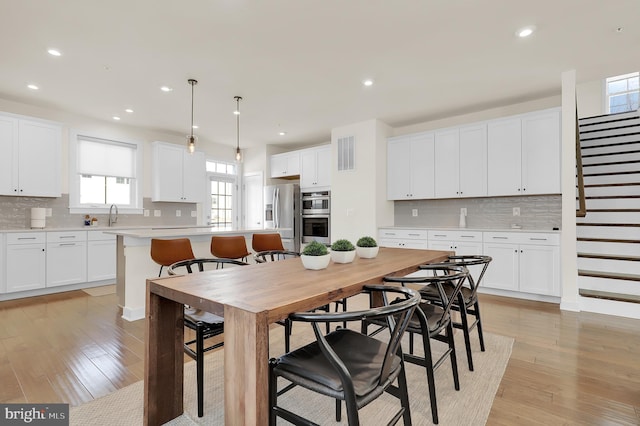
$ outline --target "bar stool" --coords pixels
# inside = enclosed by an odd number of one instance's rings
[[[244,236],[212,236],[211,240],[210,249],[212,255],[218,258],[237,259],[242,259],[244,262],[250,254],[247,249]]]
[[[190,241],[188,238],[180,238],[167,240],[161,239],[152,239],[151,241],[150,254],[153,261],[160,265],[160,268],[158,277],[161,276],[163,267],[168,267],[176,262],[194,258],[194,256]]]
[[[280,234],[276,233],[256,233],[252,235],[252,248],[256,253],[261,252],[267,251],[278,250],[284,251],[285,249],[282,242]]]

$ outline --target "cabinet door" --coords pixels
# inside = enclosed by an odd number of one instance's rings
[[[18,168],[18,152],[17,148],[18,134],[18,120],[11,117],[0,116],[0,151],[2,154],[0,157],[0,195],[17,195],[18,187]]]
[[[288,158],[286,154],[276,154],[271,156],[270,161],[270,176],[273,178],[277,178],[281,177],[288,176]]]
[[[560,116],[560,111],[550,111],[550,112],[530,114],[522,117],[522,188],[523,194],[540,194],[561,193],[560,163],[561,159]]]
[[[499,289],[518,291],[519,283],[519,250],[518,245],[510,244],[501,244],[485,243],[483,247],[484,249],[484,254],[492,257],[492,261],[488,268],[482,281],[481,286]]]
[[[487,188],[489,196],[510,195],[521,195],[521,118],[514,118],[496,121],[488,123],[488,136],[487,143],[488,149],[487,156],[488,160],[487,165],[488,184]]]
[[[195,202],[203,202],[206,185],[206,163],[205,154],[202,152],[187,153],[186,149],[183,153],[183,190],[182,201],[195,203]]]
[[[27,196],[61,197],[60,177],[61,171],[61,127],[44,123],[20,120],[19,135],[19,161],[18,165],[19,177],[19,195]]]
[[[331,156],[331,146],[325,146],[327,147],[318,148],[316,151],[317,158],[316,163],[316,180],[317,186],[323,187],[327,187],[331,186],[331,171],[332,167]]]
[[[410,198],[411,188],[411,171],[410,167],[411,161],[411,137],[399,137],[401,138],[389,139],[387,147],[387,200],[402,200]]]
[[[555,246],[520,245],[520,286],[519,291],[529,293],[556,296],[560,296],[559,279],[559,248]]]
[[[459,145],[459,195],[462,197],[482,197],[487,196],[487,126],[484,124],[480,125],[460,128]]]
[[[454,129],[441,132],[436,132],[434,137],[435,141],[434,149],[435,165],[435,198],[452,198],[460,196],[459,177],[459,157],[460,153],[459,144],[459,133],[458,129]]]
[[[185,151],[182,147],[166,144],[154,143],[152,152],[153,156],[152,161],[153,178],[152,182],[153,192],[152,201],[178,202],[183,201],[183,154]]]
[[[47,266],[46,271],[46,287],[53,287],[71,284],[86,282],[88,277],[86,272],[87,264],[86,259],[87,253],[86,242],[70,242],[66,243],[59,243],[47,244],[46,261]]]
[[[111,240],[93,241],[88,241],[87,256],[87,281],[89,282],[112,279],[116,279],[116,239]]]
[[[7,293],[44,288],[46,276],[45,273],[45,243],[40,244],[6,245],[6,285]]]
[[[316,184],[316,153],[312,150],[307,150],[302,152],[300,160],[301,160],[300,187],[303,188],[313,188]]]
[[[428,246],[430,250],[437,250],[450,251],[454,250],[453,247],[453,242],[451,241],[429,241]]]
[[[435,192],[434,134],[430,133],[428,134],[419,134],[412,138],[409,157],[410,173],[410,194],[412,199],[421,199],[434,198]]]

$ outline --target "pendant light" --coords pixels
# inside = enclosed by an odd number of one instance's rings
[[[194,101],[193,103],[194,97],[194,87],[198,82],[194,79],[189,79],[188,82],[191,86],[191,120],[190,135],[187,139],[188,143],[188,151],[192,154],[195,150],[195,145],[197,138],[193,133],[193,109]]]
[[[237,134],[237,138],[236,157],[235,157],[238,162],[242,160],[242,155],[239,146],[239,141],[240,123],[239,125],[240,117],[240,111],[239,104],[241,99],[242,101],[242,97],[238,96],[233,97],[236,101],[237,105],[236,109],[234,112],[235,116],[236,114]]]

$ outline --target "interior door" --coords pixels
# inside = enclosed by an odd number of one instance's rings
[[[263,177],[262,173],[251,173],[244,175],[243,193],[243,221],[245,229],[260,229],[264,228],[263,217]]]

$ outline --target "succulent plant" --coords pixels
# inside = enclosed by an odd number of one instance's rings
[[[377,247],[377,243],[375,239],[369,236],[364,236],[359,239],[356,244],[359,247]]]
[[[351,242],[345,239],[340,239],[336,241],[331,245],[331,250],[334,251],[351,251],[355,250],[355,248]]]
[[[303,250],[301,254],[309,256],[320,256],[328,254],[327,246],[317,241],[313,241],[307,245]]]

